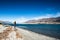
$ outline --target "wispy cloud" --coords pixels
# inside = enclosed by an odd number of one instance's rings
[[[53,15],[50,14],[46,14],[46,15],[35,17],[33,19],[37,20],[37,19],[48,18],[52,17]]]
[[[54,16],[56,17],[60,17],[60,12],[59,12]]]
[[[23,17],[4,17],[0,18],[0,20],[4,21],[8,21],[13,23],[15,21],[18,23],[22,23],[28,20],[27,18]]]
[[[56,17],[60,17],[60,13],[59,12],[53,15],[54,14],[48,14],[41,16],[33,18],[33,19],[38,20],[38,19],[47,18]]]
[[[26,21],[28,21],[28,19],[24,17],[19,17],[21,18],[17,18],[13,21],[16,21],[18,23],[22,23]]]
[[[16,21],[17,23],[21,23],[25,22],[29,20],[36,20],[44,18],[56,17],[59,17],[60,16],[60,12],[57,13],[53,15],[54,14],[48,14],[41,16],[34,17],[30,18],[27,18],[23,16],[24,17],[12,18],[8,19],[8,18],[3,21],[8,21],[12,22]]]
[[[17,21],[17,23],[21,23],[25,22],[29,20],[36,20],[44,18],[48,18],[55,17],[59,17],[60,15],[59,11],[58,13],[54,14],[55,15],[51,14],[48,14],[41,16],[29,18],[23,17],[17,18],[13,20]]]

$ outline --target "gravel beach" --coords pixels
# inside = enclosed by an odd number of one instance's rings
[[[6,26],[0,25],[0,40],[60,40],[60,39],[58,39],[47,36],[40,34],[30,31],[20,28],[16,27],[17,31],[16,29],[15,31],[13,26],[4,27]]]

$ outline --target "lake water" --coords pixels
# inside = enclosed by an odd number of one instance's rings
[[[16,26],[20,28],[21,28],[35,32],[39,34],[41,34],[52,37],[60,39],[60,24],[17,24]],[[12,25],[13,27],[13,24]]]

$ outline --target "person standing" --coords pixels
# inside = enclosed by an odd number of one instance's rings
[[[14,21],[14,30],[16,30],[16,21]]]

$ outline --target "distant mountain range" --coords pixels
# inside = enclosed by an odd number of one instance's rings
[[[35,20],[29,20],[23,23],[30,24],[60,24],[60,17],[56,17],[54,18],[46,18]],[[13,24],[11,22],[7,21],[1,21],[0,19],[0,23],[5,24]]]
[[[0,23],[5,24],[11,24],[11,22],[7,21],[1,21],[0,19]]]
[[[33,24],[38,23],[38,24],[43,23],[51,24],[58,23],[60,24],[60,17],[57,17],[53,18],[46,18],[35,20],[30,20],[24,23],[29,23]]]

